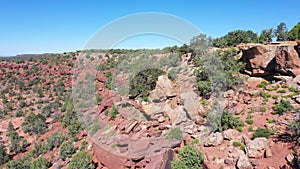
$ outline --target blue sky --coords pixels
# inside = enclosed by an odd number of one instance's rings
[[[141,0],[106,1],[102,0],[87,1],[71,0],[73,1],[61,0],[0,0],[0,56],[5,56],[26,53],[65,52],[78,50],[82,49],[88,39],[98,30],[105,25],[121,17],[135,13],[150,12],[159,12],[172,14],[187,20],[199,28],[202,32],[214,37],[222,36],[228,32],[237,29],[250,29],[258,33],[265,28],[274,28],[281,22],[285,22],[289,29],[300,21],[299,7],[300,5],[300,0],[290,0],[286,2],[273,0],[263,0],[243,1],[239,0],[225,1],[218,0],[214,1],[200,1],[154,0],[149,1]],[[134,37],[122,42],[118,47],[127,48],[153,48],[176,44],[174,40],[147,35],[144,37]]]

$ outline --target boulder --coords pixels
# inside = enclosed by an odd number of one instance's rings
[[[291,165],[293,165],[294,157],[293,153],[289,153],[286,157],[287,162]]]
[[[256,159],[249,159],[249,160],[252,165],[253,166],[258,167],[259,165],[259,161]]]
[[[242,50],[243,54],[241,60],[246,63],[246,72],[251,75],[254,76],[266,76],[271,74],[274,73],[276,64],[275,61],[275,52],[276,46],[270,45],[267,46],[263,45],[257,45],[245,50],[244,50],[240,48]]]
[[[169,150],[164,152],[163,154],[156,156],[151,157],[151,161],[149,158],[148,162],[147,167],[146,165],[145,169],[171,169],[171,163],[173,159],[174,154],[172,150],[171,149]]]
[[[209,136],[207,140],[204,144],[204,146],[217,146],[221,144],[222,144],[223,140],[224,140],[223,137],[222,133],[218,132],[214,133],[213,133],[210,135]]]
[[[198,95],[193,91],[187,91],[189,92],[185,92],[180,95],[181,99],[183,103],[183,106],[186,111],[191,119],[195,121],[197,123],[201,123],[199,122],[203,121],[203,117],[201,115],[202,112],[204,112],[204,109],[201,103],[200,104],[200,99]]]
[[[269,151],[268,152],[268,156],[273,156],[269,153],[272,153],[268,150],[270,149],[268,140],[265,138],[255,138],[254,140],[250,140],[247,144],[246,142],[246,148],[248,152],[248,156],[251,158],[261,158],[265,156],[265,151]]]
[[[150,144],[149,140],[145,139],[137,139],[137,140],[130,144],[129,143],[128,150],[128,155],[130,158],[131,156],[133,160],[138,161],[144,158],[146,154],[145,154],[150,146]]]
[[[133,122],[128,124],[125,128],[125,133],[128,134],[132,131],[132,129],[139,123],[136,121]]]
[[[233,90],[229,90],[225,92],[224,93],[224,98],[232,98],[235,94]]]
[[[159,106],[161,105],[151,103],[149,104],[147,104],[143,105],[143,109],[146,113],[147,115],[151,116],[155,116],[157,114],[163,113],[163,107]]]
[[[164,116],[160,116],[158,119],[159,124],[160,123],[163,123],[166,119]]]
[[[299,56],[297,52],[294,48],[294,46],[279,46],[276,50],[275,55],[276,61],[276,65],[275,70],[280,73],[284,75],[289,75],[293,76],[300,75],[300,60]]]
[[[166,75],[161,75],[163,76],[159,76],[157,82],[156,81],[156,86],[154,90],[150,92],[149,98],[154,102],[160,102],[171,97],[175,97],[177,95],[175,90],[174,89],[172,82],[170,81]]]
[[[237,168],[240,169],[253,169],[252,165],[249,160],[249,158],[245,155],[244,154],[240,156],[237,162]]]
[[[293,99],[294,99],[296,103],[300,104],[300,95],[296,95],[298,96],[294,96]]]
[[[103,148],[98,145],[94,143],[92,147],[93,147],[93,151],[96,158],[97,159],[108,168],[123,168],[124,163],[128,160],[125,157],[119,156],[103,149]]]
[[[233,160],[228,158],[227,157],[224,161],[224,164],[231,165],[233,164]]]
[[[222,132],[224,139],[228,140],[232,140],[233,139],[238,135],[238,131],[234,129],[230,129],[226,130]]]
[[[212,132],[212,128],[208,126],[202,125],[198,128],[198,134],[194,135],[192,135],[193,138],[197,138],[198,139],[200,144],[203,144],[207,142],[208,137],[211,133]]]
[[[239,47],[243,54],[240,60],[246,63],[246,71],[249,75],[254,76],[263,76],[261,77],[272,75],[275,73],[279,73],[285,75],[289,75],[293,76],[300,75],[300,69],[299,46],[299,42],[297,45],[294,41],[289,43],[270,44],[266,45],[259,44],[253,45],[248,45],[251,47],[244,47],[246,46]]]
[[[271,149],[266,149],[265,154],[265,158],[269,158],[272,157],[272,153]]]
[[[169,117],[172,123],[172,125],[177,125],[175,126],[179,125],[184,122],[188,121],[188,118],[187,113],[183,107],[184,106],[179,106],[173,109],[168,105],[166,105],[164,109],[164,113],[165,111],[166,113]]]
[[[182,123],[181,128],[181,130],[185,133],[189,134],[193,134],[195,125],[195,122],[191,120],[186,121],[188,122]]]
[[[242,105],[236,106],[236,110],[235,113],[236,115],[240,115],[241,113],[245,112],[245,111],[247,107],[245,104],[240,104]]]

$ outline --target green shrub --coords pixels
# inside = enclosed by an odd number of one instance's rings
[[[68,165],[68,169],[95,169],[96,167],[92,160],[92,156],[89,154],[83,151],[80,151],[73,155],[73,156],[71,160]]]
[[[65,140],[66,138],[64,134],[62,133],[55,133],[51,135],[47,139],[47,140],[41,143],[35,143],[34,147],[31,153],[34,157],[38,157],[41,153],[42,154],[52,151],[55,148],[59,147]]]
[[[257,85],[257,87],[266,89],[267,84],[268,85],[267,81],[263,81]]]
[[[168,133],[167,138],[167,139],[171,140],[176,139],[177,140],[181,140],[182,138],[182,130],[181,132],[180,128],[177,127],[177,128],[170,129],[172,130]]]
[[[241,127],[237,127],[236,130],[240,132],[244,131],[243,130],[243,128]]]
[[[208,100],[204,98],[203,97],[200,101],[200,102],[203,106],[207,106],[208,104]]]
[[[243,78],[239,76],[235,76],[244,68],[244,63],[238,62],[236,58],[237,52],[234,48],[225,50],[219,51],[212,53],[206,53],[195,56],[193,60],[197,69],[194,73],[196,77],[198,90],[200,91],[202,96],[209,97],[212,91],[228,89],[235,89],[236,85],[242,82]],[[221,77],[225,80],[219,78]],[[222,81],[222,83],[219,82]]]
[[[234,141],[233,144],[234,147],[237,147],[242,145],[243,144],[237,141]]]
[[[244,144],[241,144],[240,147],[240,149],[244,151],[246,147]]]
[[[86,147],[88,143],[86,140],[83,140],[81,143],[80,151],[84,150]]]
[[[257,43],[259,40],[257,33],[254,32],[250,30],[235,30],[230,32],[229,32],[225,35],[219,38],[217,38],[213,39],[212,44],[213,42],[213,46],[217,47],[221,47],[222,48],[235,46],[241,43]]]
[[[255,122],[254,121],[253,119],[246,119],[246,123],[251,125]]]
[[[277,99],[278,98],[278,94],[277,96],[276,94],[272,96],[273,99]]]
[[[253,139],[261,137],[269,138],[270,134],[271,135],[269,130],[265,128],[258,128],[253,135],[252,138]]]
[[[192,145],[196,144],[200,144],[198,143],[200,142],[198,138],[192,140]]]
[[[33,163],[31,163],[32,157],[28,155],[25,155],[25,156],[16,160],[9,161],[6,165],[6,168],[9,169],[30,169],[30,165]]]
[[[47,117],[50,117],[51,113],[51,109],[50,105],[47,105],[43,107],[41,111],[41,115],[42,114]]]
[[[201,169],[203,168],[202,164],[204,159],[202,152],[201,152],[194,147],[188,144],[178,151],[178,158],[172,161],[172,169]]]
[[[290,87],[286,84],[284,84],[280,87],[284,88],[288,88]]]
[[[298,117],[294,119],[294,121],[289,124],[289,128],[292,130],[294,138],[296,138],[296,139],[299,145],[300,143],[300,117],[298,112]]]
[[[35,134],[39,135],[44,134],[47,130],[46,118],[43,115],[39,114],[35,115],[35,114],[31,112],[31,113],[25,116],[24,121],[22,124],[23,130],[26,133]]]
[[[241,150],[244,150],[245,149],[245,145],[240,142],[236,141],[234,141],[233,144],[234,147],[240,147]]]
[[[134,98],[140,95],[141,96],[148,96],[149,92],[155,88],[157,79],[158,79],[158,76],[165,74],[165,72],[159,69],[147,69],[140,72],[136,75],[130,80],[129,91],[129,96],[130,98]]]
[[[231,113],[227,111],[224,111],[221,118],[221,128],[223,128],[219,131],[223,131],[230,128],[236,128],[244,126],[244,123],[241,121],[240,121],[238,117],[233,117]]]
[[[110,111],[110,117],[113,121],[115,119],[118,113],[118,110],[116,106],[113,106]]]
[[[271,96],[271,94],[269,93],[267,93],[263,91],[261,91],[260,94],[264,99],[270,98]]]
[[[149,97],[145,96],[141,98],[143,99],[142,100],[146,102],[150,102],[150,101]]]
[[[16,111],[16,112],[15,116],[18,117],[22,117],[24,114],[25,113],[21,110],[20,110]]]
[[[177,76],[178,72],[174,69],[171,69],[168,73],[168,75],[167,75],[170,80],[173,81],[177,78],[178,74]]]
[[[297,89],[293,87],[289,87],[289,91],[292,92],[296,92],[297,90]]]
[[[68,128],[68,133],[71,137],[75,137],[80,130],[82,130],[81,122],[76,118],[76,119],[71,120],[71,122],[67,128]]]
[[[66,160],[66,158],[68,158],[72,156],[76,151],[76,147],[70,142],[65,142],[60,148],[60,153],[59,155],[62,160]]]
[[[31,162],[30,169],[46,169],[50,168],[52,164],[44,158],[42,157],[37,158],[34,162],[33,160],[32,164]]]
[[[0,145],[0,165],[2,165],[9,161],[10,159],[10,157],[6,150],[6,148],[1,142]]]
[[[273,123],[277,121],[274,119],[270,119],[266,121],[268,122],[266,123]]]
[[[280,93],[286,93],[286,90],[285,89],[281,89],[276,92]]]
[[[260,111],[262,112],[266,112],[267,110],[267,108],[263,106],[264,107],[260,107]]]
[[[248,129],[248,131],[253,131],[253,126],[249,126]]]
[[[289,101],[285,100],[280,100],[282,101],[278,104],[274,106],[274,107],[275,114],[284,115],[282,114],[290,111],[294,109],[294,108]]]
[[[239,121],[239,117],[234,117],[229,111],[225,110],[223,112],[217,113],[208,113],[207,116],[207,121],[211,126],[212,127],[214,132],[219,131],[221,131],[220,132],[230,128],[235,129],[233,128],[243,127],[244,125],[244,124],[240,119]]]
[[[17,132],[12,123],[10,122],[9,121],[7,132],[8,130],[8,136],[7,134],[8,138],[9,136],[10,142],[9,148],[10,152],[13,152],[17,154],[21,152],[27,151],[26,150],[27,145],[28,147],[28,143],[26,139],[20,137]]]
[[[98,103],[102,101],[102,95],[100,94],[96,94],[96,102]]]

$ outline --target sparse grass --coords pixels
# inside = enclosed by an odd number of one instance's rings
[[[113,106],[110,111],[110,117],[113,121],[115,119],[118,113],[118,111],[116,107],[114,106]]]
[[[268,129],[264,128],[258,128],[253,135],[252,138],[253,139],[261,137],[269,138],[269,136],[273,133],[269,131]],[[274,130],[273,132],[274,135]]]
[[[200,102],[203,106],[207,106],[208,104],[208,100],[204,98],[203,97],[200,101]]]
[[[294,108],[289,101],[285,100],[280,100],[282,101],[278,104],[274,106],[274,110],[275,112],[274,111],[275,114],[284,115],[282,114],[290,111],[294,109]]]
[[[263,91],[261,91],[260,94],[263,98],[270,98],[271,96],[271,94],[269,93],[267,93]]]
[[[278,94],[277,96],[276,94],[272,96],[273,99],[277,99],[278,98]]]
[[[236,130],[240,132],[244,131],[243,130],[243,128],[241,127],[237,127]]]
[[[233,144],[234,147],[240,147],[241,150],[244,150],[245,149],[245,145],[240,142],[236,141],[234,141]]]
[[[257,85],[257,87],[266,89],[267,84],[268,85],[267,81],[263,81]]]
[[[268,122],[266,123],[273,123],[277,121],[274,119],[270,119],[266,121]]]
[[[171,130],[167,136],[167,139],[171,140],[176,139],[177,140],[181,140],[182,138],[182,132],[178,126],[177,128],[175,128],[171,129]]]
[[[296,92],[297,90],[297,89],[293,87],[290,87],[288,88],[290,92]]]
[[[237,141],[234,141],[233,144],[234,147],[242,146],[240,145],[243,144]]]
[[[286,93],[286,90],[285,89],[281,89],[276,92],[278,93]]]
[[[199,144],[199,142],[200,142],[198,138],[197,138],[193,140],[192,139],[192,144]]]
[[[262,112],[266,112],[267,110],[267,108],[263,106],[261,107],[260,108],[261,113]]]
[[[252,119],[246,119],[245,122],[250,125],[252,125],[254,122],[254,120]]]
[[[117,147],[119,145],[116,143],[114,143],[110,146],[113,148]]]
[[[280,86],[283,88],[288,88],[290,87],[286,84],[284,84]]]
[[[246,147],[243,143],[240,147],[240,149],[244,151]]]

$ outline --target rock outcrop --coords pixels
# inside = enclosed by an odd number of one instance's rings
[[[270,151],[270,146],[268,140],[265,138],[256,138],[256,139],[249,141],[246,145],[246,146],[248,153],[248,157],[253,158],[261,158],[265,156],[272,156],[272,155]]]
[[[204,143],[204,146],[217,146],[221,144],[222,144],[222,143],[224,139],[222,133],[218,132],[214,133],[212,133],[208,138],[206,143]]]
[[[248,44],[239,45],[238,47],[243,53],[242,57],[240,60],[246,63],[246,73],[252,76],[268,76],[277,73],[284,75],[288,75],[293,76],[300,75],[300,57],[299,59],[300,51],[300,43],[294,42],[285,42],[281,43],[276,43],[264,45],[260,44],[252,44],[246,45]]]
[[[240,169],[253,169],[253,168],[250,162],[248,157],[245,155],[241,155],[238,160],[237,163],[237,168]]]

